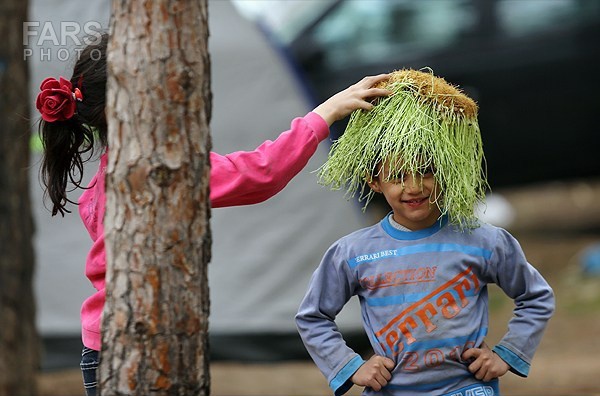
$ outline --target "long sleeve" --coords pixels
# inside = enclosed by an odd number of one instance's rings
[[[212,207],[220,207],[251,204],[264,201],[279,192],[307,163],[316,150],[319,143],[329,135],[328,124],[317,114],[311,112],[304,117],[293,120],[291,129],[283,133],[273,142],[267,141],[252,152],[237,152],[224,156],[211,152],[210,195]],[[101,346],[100,328],[102,311],[105,301],[105,283],[106,261],[104,246],[104,229],[103,224],[105,205],[105,187],[104,179],[107,160],[107,154],[103,154],[99,171],[79,200],[80,215],[94,242],[86,262],[86,275],[98,291],[84,302],[81,310],[83,339],[84,345],[95,350],[100,350]]]
[[[541,339],[548,322],[554,311],[555,305],[554,294],[550,286],[537,270],[527,262],[522,250],[518,243],[508,232],[501,230],[496,248],[492,257],[495,281],[498,285],[508,296],[514,300],[515,306],[512,317],[508,325],[508,331],[494,349],[497,354],[511,366],[511,371],[521,376],[528,377],[531,361]]]
[[[315,152],[319,143],[327,137],[329,133],[328,125],[318,114],[310,112],[304,118],[297,118],[293,120],[289,131],[284,132],[274,141],[266,141],[254,151],[240,151],[225,155],[220,155],[211,151],[210,196],[212,208],[254,204],[264,201],[273,196],[283,189],[293,177],[301,171]]]
[[[318,367],[327,379],[330,386],[336,395],[342,395],[353,385],[349,379],[364,362],[360,356],[347,346],[340,333],[334,319],[351,297],[357,284],[353,279],[345,261],[339,254],[339,248],[335,245],[328,250],[319,266],[312,276],[307,293],[300,306],[296,319],[297,328],[307,350]]]

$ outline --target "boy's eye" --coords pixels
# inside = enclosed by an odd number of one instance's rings
[[[390,175],[389,181],[393,183],[400,183],[403,181],[404,177],[404,173],[396,173],[398,174],[394,174]]]
[[[432,167],[428,167],[423,169],[422,169],[418,172],[420,176],[426,177],[433,176],[433,174],[434,172]]]
[[[387,181],[395,184],[399,184],[403,183],[406,178],[406,172],[397,172],[395,173],[391,173],[388,178]],[[414,177],[427,178],[433,177],[434,171],[433,167],[424,167],[424,168],[416,170]]]

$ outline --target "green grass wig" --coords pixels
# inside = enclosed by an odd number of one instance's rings
[[[376,106],[370,111],[356,110],[351,116],[344,134],[332,145],[327,161],[318,171],[320,183],[335,189],[346,188],[348,199],[359,193],[359,201],[365,201],[364,208],[368,205],[374,193],[368,186],[367,182],[373,176],[382,177],[385,182],[399,174],[418,175],[426,166],[433,169],[439,192],[438,197],[432,197],[443,215],[448,215],[450,222],[464,228],[476,227],[475,205],[484,201],[487,185],[482,142],[477,119],[477,104],[457,88],[431,72],[404,69],[392,72],[389,80],[378,85],[392,91],[392,95],[379,99]],[[397,166],[386,175],[377,174],[378,164],[389,159]]]

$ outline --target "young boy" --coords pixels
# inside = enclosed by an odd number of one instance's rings
[[[426,73],[404,70],[395,73],[386,87],[396,93],[378,103],[377,114],[360,114],[352,118],[346,132],[333,148],[328,161],[321,170],[321,177],[337,187],[347,183],[356,190],[355,179],[367,175],[368,195],[382,193],[392,211],[374,226],[357,231],[335,242],[327,252],[314,274],[296,317],[297,326],[307,349],[336,395],[344,394],[354,384],[365,387],[364,395],[500,395],[497,378],[509,371],[524,377],[528,375],[531,360],[554,308],[554,297],[550,286],[527,261],[517,241],[506,230],[478,222],[474,215],[474,204],[481,199],[486,178],[481,176],[481,142],[476,121],[476,104],[443,80]],[[336,316],[353,295],[358,295],[361,304],[363,324],[375,354],[366,361],[346,345],[335,323]],[[487,283],[496,283],[517,304],[503,339],[491,351],[484,342],[488,327]],[[373,139],[352,133],[357,127],[370,130]]]

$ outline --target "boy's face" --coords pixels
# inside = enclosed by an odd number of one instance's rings
[[[388,160],[379,165],[379,174],[368,183],[373,191],[383,194],[386,200],[393,210],[393,219],[398,223],[414,231],[430,227],[437,221],[441,214],[440,210],[435,202],[438,197],[438,188],[431,168],[426,168],[420,173],[414,175],[410,173],[398,174],[390,173],[390,164]],[[389,181],[384,181],[389,174]]]

